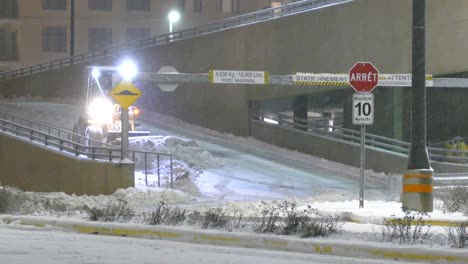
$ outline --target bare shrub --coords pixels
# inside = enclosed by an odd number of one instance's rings
[[[456,187],[450,188],[446,188],[444,192],[440,194],[440,197],[442,201],[442,207],[446,210],[450,212],[461,212],[465,214],[468,214],[468,187],[464,186],[458,186]]]
[[[162,201],[160,201],[155,210],[149,213],[149,216],[145,217],[146,218],[147,218],[146,222],[150,225],[159,225],[163,224],[163,223],[168,216],[169,210],[169,209],[166,203]]]
[[[301,238],[314,237],[327,237],[332,234],[336,233],[340,230],[344,223],[344,221],[338,216],[321,216],[317,215],[316,217],[305,219],[301,224],[299,231]]]
[[[127,202],[123,201],[119,201],[118,203],[109,205],[104,208],[88,208],[89,219],[93,221],[112,222],[127,222],[131,220],[134,216],[134,212],[127,206]]]
[[[298,210],[296,203],[292,202],[284,201],[282,203],[269,205],[263,202],[260,206],[260,211],[261,217],[259,222],[254,227],[254,232],[268,232],[285,235],[293,235],[298,234],[302,237],[315,237],[319,236],[326,237],[333,233],[338,232],[344,223],[342,219],[338,216],[321,215],[318,210],[314,209],[309,206],[302,210]]]
[[[464,248],[465,244],[468,239],[468,223],[461,223],[460,225],[456,226],[452,226],[446,227],[446,230],[448,234],[448,238],[450,243],[455,247],[460,248]]]
[[[407,208],[401,208],[405,214],[403,218],[397,218],[393,215],[391,219],[385,218],[383,223],[380,227],[382,238],[384,240],[395,242],[399,242],[400,244],[411,243],[417,243],[415,242],[423,243],[431,238],[431,225],[427,223],[428,222],[423,219],[430,216],[427,213],[418,211],[412,211]]]
[[[173,209],[168,206],[166,202],[160,201],[155,209],[144,216],[145,222],[151,225],[159,225],[163,224],[170,225],[177,225],[185,222],[186,218],[186,210],[181,210],[178,208]]]
[[[242,222],[244,214],[242,210],[240,209],[236,209],[232,211],[234,212],[233,213],[230,224],[229,231],[231,231],[235,229],[239,229],[243,226]]]
[[[262,204],[259,207],[261,218],[260,222],[255,224],[254,227],[254,231],[256,232],[265,233],[269,232],[274,233],[278,231],[278,228],[277,223],[279,219],[280,211],[278,207],[274,204],[269,205],[263,201],[262,200]]]
[[[226,215],[222,208],[218,208],[214,209],[208,209],[204,214],[201,220],[201,226],[203,229],[214,228],[225,228],[229,222],[229,218]]]
[[[7,189],[0,186],[0,213],[5,213],[9,212],[10,208],[12,195],[11,194]]]
[[[278,208],[284,215],[285,213],[285,218],[280,221],[280,226],[279,230],[281,234],[286,235],[296,234],[301,226],[301,224],[305,222],[307,217],[307,212],[297,212],[296,203],[285,201],[283,203],[279,204]]]
[[[193,211],[187,215],[187,223],[190,225],[196,225],[202,221],[202,215],[198,210],[194,210],[196,211]]]
[[[187,212],[186,210],[182,210],[178,208],[176,208],[174,209],[169,211],[168,215],[167,215],[165,223],[169,225],[177,225],[181,224],[185,222],[187,218],[186,213]]]

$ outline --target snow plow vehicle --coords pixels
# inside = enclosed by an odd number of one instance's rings
[[[81,114],[75,123],[73,129],[74,133],[82,136],[82,138],[76,138],[75,141],[87,146],[98,146],[100,142],[105,143],[115,143],[121,136],[122,129],[121,116],[122,107],[118,104],[114,103],[110,93],[115,82],[112,71],[103,76],[100,70],[99,74],[95,71],[98,66],[91,67],[87,67],[87,84],[85,105]],[[149,131],[138,131],[137,128],[140,124],[137,120],[140,113],[140,108],[131,105],[128,109],[129,125],[128,137],[149,136]],[[100,68],[109,68],[100,66]]]

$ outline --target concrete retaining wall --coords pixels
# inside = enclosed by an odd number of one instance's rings
[[[357,167],[360,167],[360,144],[343,144],[343,141],[328,137],[315,135],[298,130],[270,124],[260,121],[253,120],[250,125],[251,129],[251,136],[260,140],[289,149],[334,161]],[[370,147],[366,147],[366,169],[371,169],[377,172],[381,172],[403,174],[406,170],[408,159],[406,155],[392,153]],[[435,172],[468,172],[468,166],[461,164],[457,164],[437,162],[430,162]]]
[[[129,163],[124,164],[118,163],[113,163],[102,161],[95,161],[77,158],[71,154],[61,153],[55,150],[39,146],[36,146],[28,142],[0,133],[0,181],[1,185],[13,186],[25,191],[50,192],[64,192],[68,194],[86,195],[108,194],[112,194],[115,190],[134,186],[134,163]]]

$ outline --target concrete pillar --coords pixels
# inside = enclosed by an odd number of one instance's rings
[[[304,130],[308,130],[303,126],[308,124],[306,121],[308,117],[307,111],[308,111],[307,107],[308,103],[307,99],[307,95],[298,95],[300,96],[295,96],[293,100],[294,118],[302,119],[304,120],[294,120],[295,126],[295,128]]]
[[[393,90],[392,94],[393,98],[393,138],[399,140],[404,140],[403,137],[403,123],[405,119],[403,116],[403,109],[404,105],[403,96],[403,88],[399,87],[394,87]]]

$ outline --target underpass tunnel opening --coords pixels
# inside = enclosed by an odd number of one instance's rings
[[[266,100],[251,101],[249,105],[250,119],[255,120],[260,120],[268,123],[291,126],[297,129],[306,130],[310,127],[317,127],[326,128],[331,131],[343,125],[343,110],[344,100],[343,91],[330,91],[328,92],[318,93],[310,95],[298,95],[290,97],[268,99]]]

